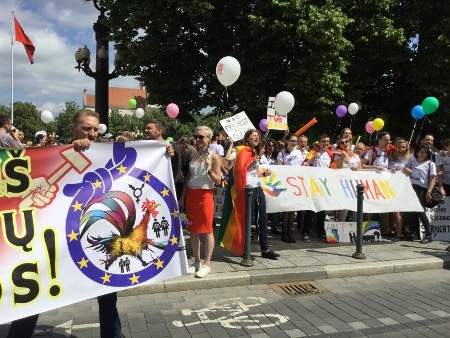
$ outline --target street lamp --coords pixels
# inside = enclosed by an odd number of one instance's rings
[[[116,78],[120,75],[120,71],[125,68],[122,58],[117,52],[114,59],[115,70],[110,74],[109,71],[109,55],[108,51],[109,39],[110,30],[101,22],[105,17],[106,8],[98,6],[98,0],[93,0],[94,6],[100,13],[97,22],[92,25],[95,33],[96,47],[96,72],[92,71],[90,67],[90,51],[85,44],[84,48],[79,48],[75,55],[77,66],[75,67],[78,71],[82,70],[86,75],[95,79],[95,111],[99,113],[100,117],[100,122],[108,126],[109,95],[108,92],[109,84],[109,80]]]

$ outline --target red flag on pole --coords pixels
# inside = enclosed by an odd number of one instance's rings
[[[15,34],[15,40],[18,42],[23,43],[25,49],[31,63],[32,64],[34,63],[33,56],[35,49],[35,48],[32,42],[25,33],[16,18],[14,16]]]

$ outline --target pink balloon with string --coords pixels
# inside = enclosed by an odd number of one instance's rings
[[[375,129],[373,128],[372,121],[370,121],[366,123],[365,128],[368,133],[371,134],[375,132]]]
[[[178,116],[179,112],[179,108],[175,103],[171,103],[166,107],[166,111],[168,115],[168,116],[174,119]]]

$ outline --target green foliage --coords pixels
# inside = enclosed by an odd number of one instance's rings
[[[55,118],[55,122],[57,126],[56,131],[57,138],[56,136],[57,141],[61,140],[68,141],[72,139],[72,133],[70,130],[70,126],[72,123],[73,118],[77,111],[81,110],[80,109],[79,105],[72,101],[65,103],[65,109]]]

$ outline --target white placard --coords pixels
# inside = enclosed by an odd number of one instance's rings
[[[277,113],[274,107],[274,105],[275,97],[269,97],[267,109],[267,127],[268,129],[277,130],[285,130],[289,127],[288,126],[287,114],[283,115]]]
[[[426,213],[430,221],[431,232],[433,240],[444,241],[450,241],[450,197],[444,197],[443,201],[439,205],[434,208],[430,209],[426,209]]]
[[[327,243],[352,243],[356,242],[357,222],[325,222],[325,227],[327,239]],[[378,222],[372,221],[365,221],[362,225],[362,242],[373,242],[382,240],[380,228]]]
[[[220,123],[227,134],[229,136],[235,141],[243,139],[245,132],[250,129],[256,129],[244,111],[228,118],[221,120]]]

